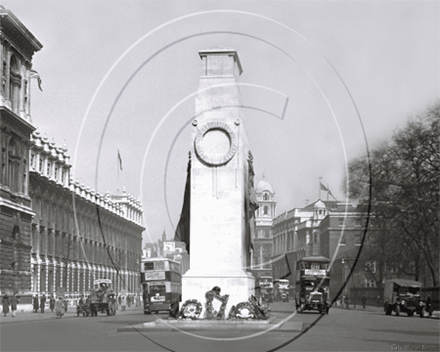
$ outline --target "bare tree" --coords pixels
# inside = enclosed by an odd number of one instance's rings
[[[366,249],[365,256],[377,257],[384,270],[397,265],[401,271],[418,279],[421,273],[426,268],[430,275],[433,286],[438,286],[439,268],[438,258],[439,254],[439,218],[440,148],[439,143],[440,127],[440,102],[437,102],[422,114],[409,120],[404,127],[395,132],[392,138],[371,151],[371,165],[365,156],[354,160],[349,164],[350,189],[347,191],[350,197],[366,198],[370,183],[370,174],[372,181],[372,216],[381,231],[375,231],[379,236],[376,251]]]

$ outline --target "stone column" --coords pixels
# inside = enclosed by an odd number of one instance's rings
[[[26,119],[25,100],[26,91],[27,87],[26,81],[26,77],[27,69],[26,71],[27,62],[23,59],[20,66],[21,82],[19,92],[19,102],[18,106],[19,114],[23,119]]]
[[[5,92],[3,87],[5,76],[4,78],[4,74],[3,69],[4,71],[3,62],[4,52],[5,52],[4,48],[4,44],[5,40],[3,36],[0,36],[0,79],[2,80],[0,83],[0,105],[3,106],[5,102]]]
[[[5,81],[5,105],[11,108],[10,94],[10,59],[11,57],[10,44],[5,42],[5,46],[4,49],[6,50],[5,55],[6,64]]]
[[[26,97],[25,106],[24,106],[26,114],[26,119],[31,123],[32,123],[31,110],[30,111],[31,103],[31,88],[30,75],[31,63],[28,63],[25,70],[25,77],[27,84],[25,88],[26,90],[25,95]]]

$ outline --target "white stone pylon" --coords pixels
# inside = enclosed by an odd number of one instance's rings
[[[205,306],[205,293],[215,286],[221,287],[221,295],[230,294],[229,301],[225,311],[226,318],[231,306],[247,300],[255,290],[255,280],[248,269],[250,254],[246,204],[249,196],[249,150],[247,136],[242,119],[241,99],[237,78],[243,71],[236,51],[232,49],[211,49],[198,52],[202,60],[202,72],[196,104],[196,117],[193,123],[191,141],[192,160],[191,165],[190,234],[190,269],[182,277],[182,302],[191,299],[197,299]]]

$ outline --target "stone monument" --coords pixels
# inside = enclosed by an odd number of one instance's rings
[[[190,254],[190,269],[182,276],[182,302],[195,298],[205,305],[205,293],[215,286],[219,286],[222,294],[230,295],[226,312],[226,316],[231,306],[248,300],[249,296],[254,293],[255,279],[248,270],[249,264],[251,241],[249,219],[254,210],[250,204],[252,196],[250,190],[253,177],[252,158],[249,150],[247,136],[242,119],[241,99],[237,78],[243,72],[237,52],[232,49],[208,49],[199,52],[202,63],[202,74],[195,105],[196,117],[192,125],[191,147],[190,234],[189,250]]]

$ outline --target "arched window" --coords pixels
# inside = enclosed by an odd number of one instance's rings
[[[269,213],[269,207],[268,206],[264,206],[264,215],[268,215]]]
[[[263,200],[267,201],[268,199],[269,201],[269,195],[266,193],[264,193],[263,196]]]

